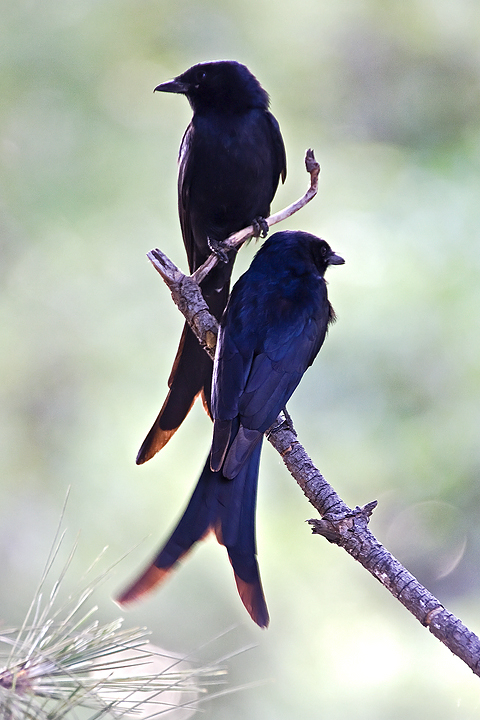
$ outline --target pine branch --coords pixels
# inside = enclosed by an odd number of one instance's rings
[[[372,574],[424,626],[466,664],[476,675],[480,676],[480,639],[440,603],[375,537],[368,528],[369,519],[378,502],[373,501],[363,507],[349,508],[324,478],[299,442],[289,416],[282,413],[271,428],[264,435],[281,456],[285,465],[322,518],[309,520],[313,534],[323,535],[328,541],[341,547]],[[191,276],[184,275],[158,248],[147,253],[148,257],[171,291],[173,300],[185,317],[202,345],[213,359],[219,323],[210,313],[198,284],[218,262],[214,254]],[[308,149],[305,160],[306,167],[311,177],[310,187],[301,199],[266,220],[270,227],[295,213],[314,197],[317,191],[319,168],[312,151]],[[255,233],[251,226],[230,236],[222,245],[226,249],[237,249]]]
[[[0,634],[0,719],[5,720],[75,720],[81,707],[87,720],[154,719],[166,713],[174,720],[190,717],[204,703],[222,695],[257,686],[258,681],[240,686],[227,686],[225,678],[227,661],[252,647],[245,646],[206,663],[193,662],[192,657],[222,636],[215,638],[186,656],[172,654],[150,643],[150,632],[145,628],[124,629],[121,617],[102,625],[96,617],[97,606],[86,608],[94,592],[123,558],[95,576],[90,576],[103,554],[99,555],[72,592],[62,599],[65,582],[76,548],[76,542],[63,565],[61,549],[66,530],[62,530],[64,506],[56,534],[40,582],[20,628],[2,627]]]

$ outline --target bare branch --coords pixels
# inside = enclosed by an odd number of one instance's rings
[[[327,482],[315,466],[298,440],[295,431],[288,421],[267,432],[268,440],[280,454],[286,466],[322,518],[309,520],[313,533],[322,535],[330,542],[340,546],[366,569],[426,627],[476,674],[480,676],[480,639],[452,614],[392,555],[388,552],[368,529],[369,518],[376,505],[376,500],[361,508],[350,509]]]
[[[367,570],[426,627],[476,674],[480,677],[480,639],[452,614],[388,552],[368,529],[369,519],[376,505],[376,500],[353,510],[346,505],[317,469],[299,441],[288,415],[282,413],[266,434],[268,440],[281,456],[287,468],[302,489],[308,500],[322,517],[308,521],[314,534],[323,535],[328,541],[341,547]],[[217,262],[213,254],[202,267],[191,276],[185,276],[159,249],[148,252],[148,257],[168,286],[175,302],[191,326],[203,347],[213,358],[218,324],[210,313],[197,284]],[[316,194],[319,168],[312,153],[308,150],[306,160],[307,169],[311,176],[311,186],[303,198],[266,220],[270,226],[284,219],[303,207]],[[253,226],[231,236],[226,242],[230,247],[238,247],[253,234]],[[309,156],[311,160],[310,170],[307,164]]]
[[[199,286],[192,276],[184,275],[166,255],[157,248],[148,252],[147,256],[170,290],[175,303],[186,319],[203,347],[213,359],[215,353],[216,339],[218,331],[218,324],[216,320],[211,314],[202,294]]]

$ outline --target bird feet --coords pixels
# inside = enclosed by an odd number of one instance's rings
[[[296,436],[297,434],[294,428],[292,419],[290,415],[285,407],[277,417],[273,424],[266,430],[267,437],[281,430],[289,430]]]
[[[263,217],[258,217],[253,219],[252,225],[254,229],[254,237],[259,238],[266,238],[269,230],[269,226],[267,220]]]
[[[226,264],[229,260],[228,252],[223,248],[223,242],[212,239],[214,238],[207,237],[208,246],[212,252],[217,258],[221,262]]]

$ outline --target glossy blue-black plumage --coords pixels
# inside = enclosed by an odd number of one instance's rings
[[[270,214],[270,205],[280,180],[286,177],[286,161],[284,145],[277,121],[268,110],[268,95],[253,74],[242,64],[232,61],[218,61],[195,65],[172,81],[159,85],[155,90],[184,94],[192,105],[193,117],[183,137],[179,153],[178,206],[183,239],[191,273],[204,263],[211,252],[208,241],[222,241],[235,232]],[[183,421],[197,396],[201,394],[206,409],[210,413],[212,362],[199,345],[187,324],[184,329],[168,384],[170,389],[162,409],[137,455],[137,464],[145,462],[163,447]],[[227,263],[219,262],[202,284],[202,291],[212,313],[219,319],[226,305],[235,253],[229,253]]]
[[[269,237],[256,255],[249,269],[235,285],[222,318],[214,366],[212,401],[214,428],[210,454],[185,513],[168,541],[150,567],[120,598],[120,602],[128,603],[157,585],[181,557],[210,530],[214,531],[218,540],[227,549],[241,598],[252,618],[263,628],[269,623],[256,557],[255,530],[255,510],[258,470],[263,433],[272,425],[294,391],[306,369],[310,366],[324,341],[329,324],[335,317],[328,299],[324,274],[328,265],[344,263],[325,241],[304,232],[284,231]]]

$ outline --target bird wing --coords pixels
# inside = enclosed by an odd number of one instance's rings
[[[280,176],[284,184],[287,175],[286,154],[284,143],[278,122],[271,112],[267,112],[266,115],[270,128],[270,133],[273,149],[272,157],[274,157],[277,162],[276,167],[273,167],[273,176],[274,188],[276,189],[278,182]]]
[[[222,466],[233,432],[233,422],[238,416],[238,403],[248,378],[253,359],[254,338],[243,335],[241,331],[233,332],[231,326],[226,333],[223,322],[220,327],[217,343],[216,355],[213,372],[212,389],[212,412],[214,419],[214,427],[210,460],[212,470],[220,470]],[[238,421],[234,429],[238,432]]]
[[[192,216],[190,210],[190,194],[193,172],[193,165],[191,158],[190,148],[194,131],[193,124],[190,123],[183,136],[180,147],[178,161],[179,165],[178,176],[178,210],[183,239],[188,261],[190,273],[198,267],[195,250],[196,250],[192,224]]]
[[[301,379],[305,371],[312,363],[325,339],[329,317],[329,306],[328,302],[322,305],[319,312],[298,317],[295,323],[282,328],[281,331],[269,330],[262,351],[254,357],[246,384],[239,400],[238,407],[241,425],[246,428],[258,430],[263,433],[270,427],[279,413],[285,406]]]
[[[322,295],[321,302],[298,313],[287,313],[288,320],[267,327],[266,334],[259,348],[254,324],[242,337],[231,331],[221,334],[218,356],[215,365],[214,393],[213,397],[214,429],[211,459],[211,467],[216,470],[223,465],[222,471],[225,477],[234,478],[253,449],[284,407],[300,381],[305,371],[313,361],[324,341],[330,316],[330,307],[326,294],[326,287],[321,285]],[[240,423],[239,431],[232,437],[232,420],[238,416]]]

